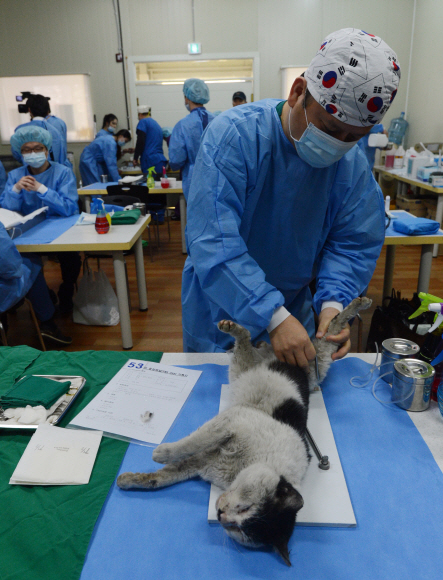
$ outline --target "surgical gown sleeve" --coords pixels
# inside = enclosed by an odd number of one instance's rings
[[[256,336],[267,327],[276,308],[284,304],[284,297],[278,290],[266,281],[264,272],[249,254],[246,244],[240,233],[240,227],[246,201],[248,168],[241,138],[235,126],[219,124],[216,131],[207,130],[196,160],[188,203],[187,237],[189,254],[201,286],[209,300],[226,311],[233,320],[249,329]]]
[[[102,139],[102,151],[105,163],[106,163],[109,179],[109,181],[117,182],[120,178],[117,165],[117,145],[114,139],[113,138],[109,139]]]
[[[336,301],[346,306],[366,289],[372,277],[384,240],[384,211],[383,196],[361,151],[357,151],[355,157],[349,160],[343,160],[339,165],[334,185],[336,191],[345,191],[345,195],[341,195],[341,202],[338,208],[332,208],[329,216],[331,227],[319,257],[317,268],[317,288],[313,300],[314,309],[318,314],[324,301]]]
[[[66,217],[79,213],[78,199],[78,195],[75,176],[72,170],[62,165],[60,171],[56,174],[52,186],[48,188],[45,193],[40,193],[36,192],[36,194],[43,202],[47,206],[52,210],[51,213]],[[38,175],[35,177],[38,182]]]
[[[170,139],[169,146],[169,162],[172,169],[177,169],[182,168],[185,164],[187,160],[188,156],[187,152],[186,141],[183,132],[182,124],[179,122],[174,128]]]

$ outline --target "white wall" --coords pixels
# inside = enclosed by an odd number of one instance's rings
[[[374,0],[370,2],[354,0],[195,0],[195,40],[202,43],[203,53],[232,52],[260,52],[260,92],[262,98],[279,97],[281,85],[280,65],[308,64],[327,33],[344,27],[358,27],[380,36],[397,52],[402,70],[402,80],[397,97],[386,118],[385,126],[404,109],[414,0]],[[114,62],[118,44],[112,0],[0,0],[0,35],[2,46],[0,61],[0,76],[41,74],[90,73],[93,108],[99,122],[105,113],[114,112],[119,118],[121,128],[126,125],[121,64]],[[125,56],[187,54],[187,42],[192,42],[192,0],[120,0]],[[439,0],[420,0],[417,9],[417,32],[414,46],[417,50],[413,60],[413,79],[409,103],[409,117],[412,133],[420,118],[422,139],[435,140],[440,129],[432,117],[437,114],[437,101],[432,92],[419,89],[436,70],[440,65],[438,53],[431,43],[438,38],[438,27],[443,15],[443,3]],[[68,147],[75,152],[77,163],[83,146],[75,144]],[[9,148],[1,147],[0,153],[7,153]],[[441,72],[437,83],[443,83]],[[425,116],[432,121],[423,122]]]
[[[440,41],[443,19],[443,0],[418,0],[416,15],[408,109],[409,134],[408,141],[409,145],[413,145],[421,141],[428,142],[443,142],[443,114],[442,110],[443,78],[443,59]]]

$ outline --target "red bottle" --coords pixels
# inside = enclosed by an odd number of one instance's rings
[[[107,234],[110,228],[108,220],[105,213],[101,210],[97,215],[95,223],[95,228],[98,234]]]

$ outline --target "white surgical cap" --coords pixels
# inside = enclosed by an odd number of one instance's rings
[[[381,38],[358,29],[346,28],[330,34],[323,42],[304,75],[307,80],[307,86],[314,99],[329,113],[342,122],[355,126],[370,126],[380,122],[387,111],[396,95],[400,79],[400,68],[396,54]]]
[[[21,155],[21,148],[25,143],[32,142],[38,142],[45,146],[49,150],[51,149],[52,141],[52,135],[45,129],[39,126],[30,124],[17,130],[11,137],[10,142],[11,148],[14,153],[19,156]]]
[[[187,98],[194,103],[201,104],[205,104],[210,101],[209,90],[205,82],[200,79],[196,78],[190,78],[185,81],[183,88],[183,92],[186,98]]]
[[[137,107],[137,112],[140,114],[144,114],[149,113],[150,107],[147,105],[141,105]]]

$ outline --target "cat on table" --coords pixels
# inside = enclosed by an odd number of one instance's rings
[[[337,349],[337,344],[325,340],[327,336],[338,334],[359,311],[370,306],[371,300],[359,297],[332,320],[324,337],[313,341],[317,354],[319,377],[318,381],[313,361],[309,370],[278,361],[270,345],[262,342],[258,348],[252,347],[249,331],[234,322],[224,320],[219,322],[218,328],[236,338],[229,373],[233,405],[206,423],[190,435],[174,443],[162,443],[153,452],[153,460],[166,466],[154,473],[124,473],[117,478],[117,485],[123,489],[154,489],[167,486],[198,476],[224,490],[216,504],[218,520],[229,536],[245,546],[256,547],[270,544],[290,567],[288,544],[295,525],[297,513],[303,505],[303,498],[298,490],[309,464],[310,458],[306,429],[310,391],[325,378],[332,361],[331,356]]]

